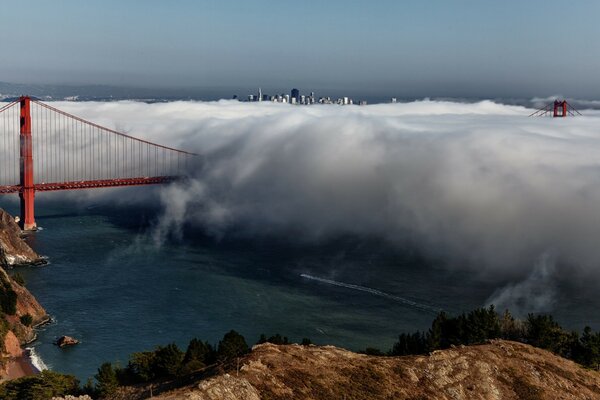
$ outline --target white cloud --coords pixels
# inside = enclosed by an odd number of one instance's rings
[[[600,111],[586,111],[584,117],[559,119],[526,117],[533,110],[486,101],[470,104],[426,100],[404,104],[386,104],[361,107],[318,106],[304,107],[265,103],[253,104],[231,101],[209,102],[181,102],[148,104],[132,102],[100,103],[59,103],[54,106],[106,126],[128,130],[129,134],[200,154],[198,166],[191,172],[192,183],[164,188],[160,198],[165,207],[154,237],[158,240],[173,231],[179,233],[182,223],[190,222],[214,235],[293,235],[292,240],[319,240],[341,234],[373,235],[394,244],[416,243],[434,254],[446,257],[451,263],[506,279],[534,279],[536,260],[550,248],[556,256],[556,265],[547,275],[560,274],[567,265],[588,277],[598,277],[600,220]]]

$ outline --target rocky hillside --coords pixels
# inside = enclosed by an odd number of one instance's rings
[[[4,268],[13,267],[19,265],[39,264],[44,262],[42,257],[34,252],[21,237],[21,230],[9,214],[0,209],[0,378],[5,374],[9,359],[22,356],[21,345],[34,339],[35,335],[33,327],[49,319],[45,311],[29,291],[23,286],[10,277]]]
[[[504,399],[600,399],[600,372],[587,370],[575,363],[543,350],[515,342],[496,340],[487,344],[437,351],[428,356],[380,357],[362,355],[334,347],[262,344],[254,347],[253,351],[240,362],[240,370],[217,376],[190,386],[162,394],[157,399],[223,400],[352,399]]]
[[[0,208],[0,266],[6,267],[10,266],[34,264],[41,264],[45,262],[43,258],[33,251],[21,237],[22,231],[11,215]]]

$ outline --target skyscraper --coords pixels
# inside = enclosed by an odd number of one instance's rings
[[[295,98],[296,100],[297,103],[299,99],[299,90],[295,88],[294,87],[291,91],[291,98]]]

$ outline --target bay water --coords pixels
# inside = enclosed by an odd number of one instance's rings
[[[150,222],[156,217],[153,210],[53,200],[50,194],[36,199],[37,224],[42,228],[27,239],[35,250],[48,258],[50,264],[40,267],[22,267],[17,270],[25,279],[26,285],[53,318],[54,322],[40,329],[38,339],[32,346],[45,365],[52,370],[73,374],[83,381],[95,374],[100,364],[107,361],[126,365],[129,354],[174,342],[184,350],[191,338],[195,337],[215,343],[232,328],[244,335],[249,344],[255,343],[262,332],[268,335],[279,333],[297,342],[306,337],[318,344],[330,344],[356,350],[372,347],[388,350],[401,332],[427,329],[439,309],[455,314],[484,305],[499,283],[466,270],[445,267],[416,252],[385,245],[372,238],[340,237],[320,243],[299,243],[294,238],[214,239],[192,230],[179,239],[157,245],[152,239]],[[555,306],[555,315],[562,324],[579,330],[587,323],[598,329],[598,301],[580,294],[561,299]],[[73,336],[82,342],[77,346],[61,349],[51,343],[61,335]],[[14,214],[19,213],[16,202],[2,198],[0,206]]]

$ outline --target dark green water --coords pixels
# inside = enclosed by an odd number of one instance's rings
[[[74,374],[85,381],[103,361],[118,361],[125,366],[128,354],[174,341],[184,349],[192,336],[215,342],[230,329],[237,329],[253,344],[261,333],[280,333],[298,341],[306,337],[319,344],[331,344],[359,350],[368,346],[388,349],[400,332],[427,328],[435,314],[427,308],[442,308],[450,312],[460,312],[482,305],[495,288],[494,284],[466,272],[452,272],[414,254],[387,248],[373,240],[344,238],[318,245],[297,245],[294,240],[216,241],[191,232],[185,235],[183,241],[154,246],[141,222],[151,216],[139,211],[102,206],[92,207],[41,199],[37,201],[37,222],[43,229],[28,239],[36,250],[49,258],[50,264],[44,267],[20,268],[29,288],[56,321],[40,332],[35,351],[50,369]],[[557,309],[562,321],[577,327],[592,315],[595,305],[582,310],[583,298]],[[81,340],[81,345],[60,350],[51,343],[60,335],[71,335]],[[17,205],[2,198],[1,206],[14,213]],[[307,274],[322,280],[309,279],[300,275]]]

